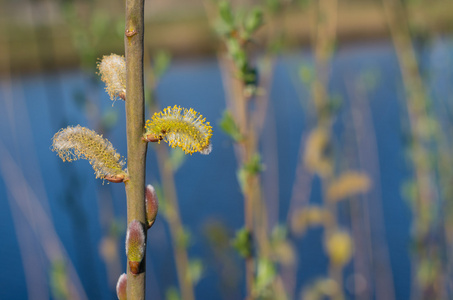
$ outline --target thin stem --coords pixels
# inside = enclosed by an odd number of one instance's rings
[[[383,225],[384,221],[382,203],[382,194],[380,189],[381,185],[380,180],[381,176],[380,172],[376,136],[371,111],[365,90],[360,85],[355,85],[349,80],[345,80],[348,97],[353,108],[351,115],[354,134],[356,141],[358,163],[363,170],[372,178],[374,188],[368,193],[363,196],[363,203],[362,212],[360,217],[364,225],[359,225],[360,227],[365,226],[366,234],[362,237],[368,258],[361,263],[364,270],[369,269],[366,265],[371,263],[371,270],[367,272],[363,271],[358,273],[367,274],[371,283],[371,277],[375,278],[374,290],[376,295],[376,300],[391,300],[395,299],[394,283],[392,271],[390,265],[388,243],[386,239]],[[351,201],[351,206],[355,204],[358,201]],[[374,292],[370,289],[366,294]],[[358,228],[363,232],[364,228]],[[360,265],[360,263],[354,262],[354,264]]]
[[[244,83],[236,78],[232,80],[233,92],[238,120],[240,130],[242,135],[247,138],[239,145],[241,166],[248,162],[253,154],[253,143],[252,141],[254,132],[249,130],[248,118],[247,101],[248,101],[244,95],[245,87]],[[254,180],[254,176],[247,174],[246,185],[243,192],[244,194],[244,218],[245,228],[251,235],[253,240],[255,238],[254,233],[254,189],[253,184]],[[252,254],[245,258],[246,295],[246,299],[254,299],[252,292],[253,292],[254,278],[255,260]]]
[[[127,145],[128,169],[129,180],[125,182],[127,201],[127,216],[128,224],[133,220],[137,220],[144,224],[146,223],[145,202],[145,171],[147,144],[141,140],[144,129],[144,101],[143,68],[144,12],[144,0],[126,0],[126,24],[125,43],[126,65],[126,88],[127,100],[125,101],[126,109]],[[127,298],[137,300],[145,300],[145,273],[146,257],[144,257],[141,266],[139,274],[133,275],[127,266]]]
[[[311,87],[312,93],[312,98],[316,113],[318,127],[323,128],[331,133],[332,114],[324,112],[329,103],[328,86],[330,67],[330,63],[336,38],[337,24],[337,0],[320,0],[313,8],[313,35],[316,77]],[[329,277],[335,281],[339,287],[338,291],[330,297],[335,300],[343,300],[344,298],[342,266],[331,263],[328,269]],[[324,206],[329,212],[333,219],[325,224],[325,235],[328,239],[339,228],[337,220],[337,208],[336,203],[324,200]],[[326,195],[326,190],[335,178],[334,174],[329,174],[322,179],[323,194]]]
[[[398,0],[383,0],[383,6],[400,67],[405,88],[407,109],[412,138],[412,159],[414,170],[414,180],[417,192],[412,205],[414,217],[413,224],[414,239],[421,245],[416,250],[413,259],[414,268],[412,298],[417,299],[445,299],[444,270],[441,260],[440,242],[436,240],[434,232],[441,230],[436,220],[439,216],[440,197],[435,187],[436,170],[431,157],[437,154],[432,150],[437,143],[436,134],[430,132],[426,134],[421,128],[426,127],[427,122],[432,120],[429,109],[428,95],[422,77],[420,73],[415,51],[412,44],[409,25],[404,5]],[[423,279],[423,265],[433,265],[433,276],[427,279]]]

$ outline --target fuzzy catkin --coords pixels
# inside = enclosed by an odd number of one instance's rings
[[[126,254],[129,260],[133,262],[141,262],[144,256],[145,252],[145,236],[143,228],[140,222],[136,220],[132,220],[129,224],[127,231],[126,238]]]
[[[208,154],[211,152],[212,148],[210,141],[212,134],[212,128],[210,125],[202,115],[192,109],[186,109],[175,105],[174,107],[167,107],[162,111],[154,114],[151,120],[147,120],[145,128],[145,139],[161,140],[163,140],[168,143],[171,147],[179,147],[187,154],[198,152],[202,154]]]
[[[70,162],[79,159],[87,159],[93,167],[97,178],[104,178],[107,176],[117,176],[126,172],[122,170],[125,163],[110,142],[95,132],[79,125],[73,127],[70,126],[59,131],[53,136],[52,150],[56,152],[63,161],[68,161]]]
[[[109,95],[112,101],[116,100],[120,98],[124,100],[126,99],[126,66],[125,57],[114,54],[103,56],[103,57],[97,65],[101,79],[106,85],[105,89]]]

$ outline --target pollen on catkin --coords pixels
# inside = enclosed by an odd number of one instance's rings
[[[113,102],[119,98],[125,100],[126,100],[126,64],[124,56],[114,54],[104,56],[98,63],[97,65],[99,72],[97,73],[101,76],[101,80],[106,84],[105,88],[111,99]]]
[[[167,107],[162,111],[154,114],[151,120],[146,121],[144,139],[148,141],[158,141],[163,140],[168,143],[171,147],[179,147],[187,154],[198,152],[202,154],[209,154],[212,149],[210,141],[212,134],[212,128],[203,116],[192,109],[182,108],[176,105],[173,107]]]
[[[68,161],[70,162],[79,159],[85,159],[89,161],[95,172],[97,178],[113,178],[124,177],[125,173],[123,167],[125,163],[110,142],[95,132],[79,125],[73,127],[70,126],[59,131],[53,136],[52,150],[57,152],[60,158],[64,161]]]

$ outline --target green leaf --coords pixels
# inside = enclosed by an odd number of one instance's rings
[[[237,177],[240,186],[242,191],[245,191],[245,189],[247,185],[247,179],[249,176],[253,176],[263,171],[265,167],[264,166],[261,162],[261,156],[257,153],[255,153],[248,162],[247,162],[238,170]]]
[[[243,140],[243,137],[239,130],[239,129],[233,118],[231,113],[229,111],[225,111],[219,124],[220,128],[236,142],[239,142]]]
[[[171,148],[170,153],[170,157],[168,162],[170,165],[173,171],[177,171],[184,162],[186,157],[184,151],[179,148]]]
[[[102,116],[102,118],[101,122],[104,129],[109,130],[113,128],[117,123],[118,119],[118,113],[117,111],[112,109],[108,109]]]
[[[255,284],[255,291],[258,295],[262,295],[266,293],[266,290],[269,286],[275,277],[276,273],[276,270],[274,265],[270,260],[262,258],[261,257],[258,261],[257,272]]]
[[[163,189],[161,185],[159,183],[155,182],[151,184],[155,189],[157,198],[159,199],[159,213],[163,213],[161,214],[166,218],[167,218],[168,206],[168,204],[164,195]]]
[[[165,299],[168,300],[181,300],[181,298],[178,289],[176,287],[172,286],[173,287],[168,288],[165,293]]]
[[[261,161],[261,157],[260,154],[256,153],[252,155],[252,156],[250,159],[243,167],[246,171],[252,175],[255,175],[263,171],[265,168]]]
[[[247,177],[248,173],[242,166],[237,172],[237,178],[242,192],[244,192],[247,185]]]
[[[154,56],[153,61],[154,74],[157,81],[167,70],[170,65],[172,59],[170,53],[166,51],[162,50],[159,50]]]
[[[178,233],[176,237],[176,246],[179,248],[187,248],[191,240],[191,235],[189,231],[187,229],[183,228],[183,230],[179,232]]]
[[[244,70],[247,70],[247,56],[245,51],[241,45],[238,39],[234,38],[235,37],[231,37],[226,40],[226,44],[227,48],[229,54],[233,60],[236,66],[241,72],[240,76],[244,77]]]
[[[280,242],[285,241],[288,235],[288,229],[286,225],[280,224],[279,224],[272,230],[271,237],[271,241],[272,243],[276,242]]]
[[[56,260],[52,261],[50,271],[50,285],[52,294],[55,299],[68,299],[69,295],[69,292],[67,284],[68,282],[66,265],[63,260]]]
[[[246,17],[245,21],[244,28],[247,34],[250,36],[263,24],[263,13],[261,9],[259,8],[254,8],[248,16]]]
[[[222,21],[228,25],[232,27],[234,26],[234,17],[231,6],[229,2],[230,1],[220,1],[219,4],[219,14]]]
[[[252,249],[253,247],[252,242],[252,238],[251,234],[247,229],[243,228],[236,232],[236,236],[232,242],[233,247],[235,248],[242,257],[250,257],[252,254]]]
[[[201,278],[203,274],[204,268],[204,267],[203,263],[201,259],[193,259],[189,261],[188,275],[192,283],[196,284]]]
[[[314,79],[315,76],[313,67],[307,64],[305,64],[301,66],[299,70],[299,76],[301,80],[304,84],[311,84],[311,83]]]

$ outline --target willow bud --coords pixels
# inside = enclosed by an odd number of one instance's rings
[[[119,300],[127,300],[127,275],[124,273],[119,277],[116,288],[117,296]]]
[[[146,214],[148,224],[147,224],[149,229],[153,224],[156,218],[158,211],[158,200],[155,189],[152,185],[147,185],[145,192],[145,196]]]
[[[140,265],[145,253],[145,235],[142,224],[138,220],[134,220],[129,223],[126,236],[126,254],[128,258],[131,271],[134,275],[139,273]]]

